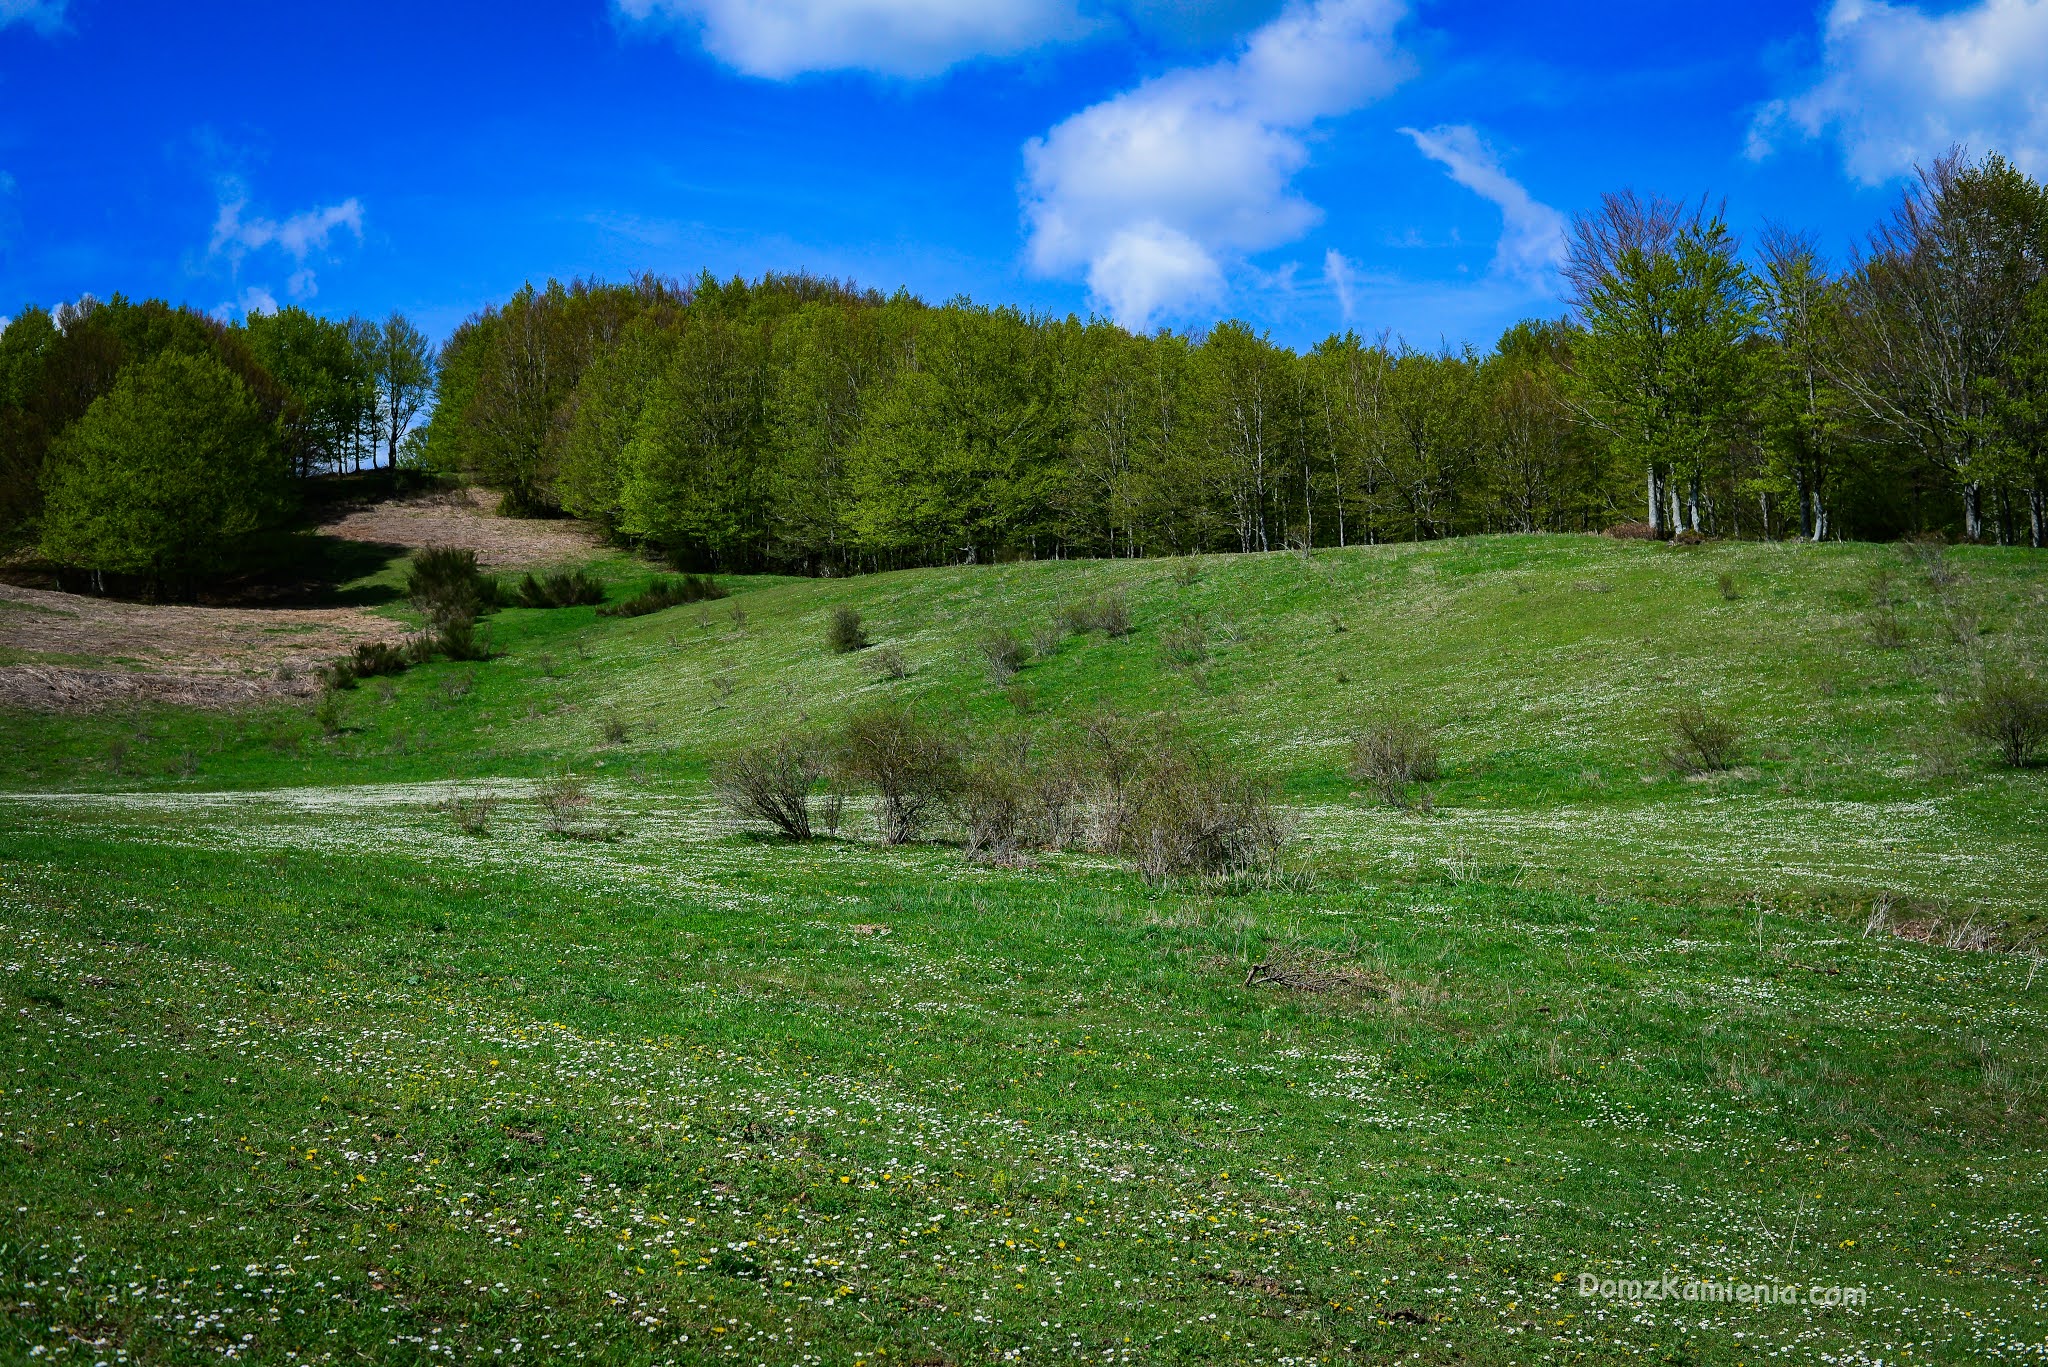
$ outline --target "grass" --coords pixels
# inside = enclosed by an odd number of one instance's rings
[[[2043,577],[2024,553],[1957,552],[1968,579],[1937,594],[1901,573],[1903,649],[1868,644],[1861,594],[1888,548],[1655,547],[1537,537],[1203,563],[1188,585],[1166,564],[1016,565],[817,582],[727,580],[737,600],[600,623],[592,607],[497,614],[497,661],[426,667],[348,697],[346,729],[330,742],[300,713],[5,719],[0,888],[4,1054],[6,1354],[137,1361],[557,1360],[926,1363],[1064,1357],[1143,1362],[2038,1361],[2047,1324],[2042,997],[2033,959],[1864,932],[1874,898],[1899,922],[1972,921],[2024,942],[2041,916],[2042,777],[1949,751],[1944,708],[1985,658],[2039,658]],[[1285,782],[1307,836],[1290,875],[1271,887],[1153,889],[1098,858],[1057,855],[1022,870],[969,865],[947,846],[879,849],[856,812],[853,840],[774,843],[721,817],[700,776],[718,746],[890,697],[923,698],[991,726],[1017,720],[973,648],[980,634],[1119,587],[1132,604],[1133,639],[1076,638],[1024,668],[1041,724],[1098,704],[1167,712]],[[1349,797],[1345,726],[1370,701],[1435,724],[1446,764],[1427,817]],[[1674,1276],[1864,1289],[1860,1307],[1581,1298],[1577,1278]],[[1661,719],[1683,695],[1728,711],[1754,740],[1742,770],[1698,781],[1670,773]],[[847,604],[914,669],[884,681],[822,644],[827,612]],[[566,764],[589,778],[595,841],[551,836],[536,791]],[[1189,614],[1207,626],[1210,660],[1198,671],[1167,669],[1156,638]],[[497,796],[486,834],[463,830],[450,799]],[[1959,645],[1938,629],[1961,597],[1983,630]]]

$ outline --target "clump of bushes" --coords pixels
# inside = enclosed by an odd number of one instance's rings
[[[1132,626],[1127,599],[1119,590],[1102,595],[1062,604],[1057,615],[1058,624],[1067,635],[1082,635],[1097,630],[1114,639],[1126,638],[1131,632]]]
[[[526,574],[512,595],[513,602],[522,607],[543,609],[602,604],[605,594],[603,583],[583,570],[555,572],[538,577],[531,573]]]
[[[1029,659],[1029,648],[1022,638],[1013,630],[1006,628],[991,628],[977,640],[977,649],[985,663],[992,679],[997,683],[1005,683],[1018,672]]]
[[[1354,738],[1349,773],[1354,780],[1369,785],[1384,805],[1405,810],[1418,804],[1416,786],[1434,782],[1440,775],[1440,754],[1435,736],[1428,728],[1410,719],[1390,714],[1374,719]],[[1426,787],[1418,799],[1426,805],[1428,799]]]
[[[814,836],[811,807],[812,795],[828,772],[823,746],[808,737],[785,737],[733,751],[714,764],[711,771],[712,786],[730,809],[741,815],[766,821],[791,840],[809,840]]]
[[[850,717],[840,737],[838,769],[850,782],[872,789],[878,800],[882,838],[887,845],[903,844],[917,838],[958,789],[963,759],[962,749],[952,732],[923,715],[901,706],[886,706]]]
[[[866,631],[861,613],[849,606],[840,606],[833,609],[828,620],[826,635],[827,645],[834,653],[845,654],[867,649],[872,643]]]
[[[638,617],[679,605],[728,597],[727,591],[710,577],[692,574],[676,577],[658,577],[638,594],[619,603],[600,607],[599,615],[612,617]]]
[[[1673,742],[1667,756],[1669,763],[1679,774],[1692,775],[1724,771],[1734,767],[1740,757],[1743,736],[1739,726],[1726,714],[1710,710],[1699,704],[1688,702],[1675,707],[1668,718]]]
[[[1209,657],[1209,632],[1198,619],[1188,618],[1168,628],[1160,637],[1159,650],[1162,661],[1168,668],[1180,671],[1195,671],[1206,663]]]
[[[412,664],[418,662],[417,645],[411,650],[403,649],[382,641],[360,643],[352,654],[332,662],[320,671],[322,682],[330,690],[355,688],[362,679],[399,675]]]
[[[1959,709],[1956,721],[1966,735],[1994,746],[2005,764],[2016,768],[2030,765],[2039,751],[2048,746],[2048,689],[2037,679],[2010,669],[1988,672],[1974,696]]]
[[[899,649],[891,646],[885,646],[873,652],[865,661],[867,667],[878,679],[895,680],[907,677],[912,669],[907,659]]]
[[[473,550],[453,548],[431,548],[418,552],[408,571],[407,593],[414,606],[426,617],[428,628],[421,658],[436,651],[453,660],[479,660],[489,657],[488,644],[478,626],[479,619],[501,605],[498,581],[481,573]]]
[[[1127,828],[1126,847],[1143,877],[1159,884],[1191,876],[1233,876],[1273,870],[1293,833],[1266,783],[1183,744],[1167,743],[1149,758],[1142,771],[1135,816]]]
[[[541,809],[544,829],[548,834],[559,838],[583,840],[608,840],[617,838],[622,832],[618,827],[590,821],[594,799],[587,782],[571,770],[565,769],[542,782],[535,792],[536,801]]]

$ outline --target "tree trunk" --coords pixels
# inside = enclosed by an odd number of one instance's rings
[[[1663,533],[1662,506],[1662,493],[1657,466],[1652,462],[1647,468],[1647,487],[1648,521],[1654,535],[1661,537]]]
[[[2029,490],[2030,540],[2032,548],[2039,550],[2044,547],[2044,538],[2048,538],[2048,509],[2048,490],[2044,490],[2043,483],[2037,478]]]
[[[1984,526],[1982,490],[1981,484],[1971,480],[1963,486],[1963,497],[1966,539],[1972,543],[1979,543],[1983,540]]]

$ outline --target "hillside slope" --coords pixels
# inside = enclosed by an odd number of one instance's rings
[[[531,775],[559,765],[630,772],[640,783],[690,779],[718,749],[898,698],[943,710],[976,731],[1045,730],[1094,708],[1167,716],[1279,780],[1304,813],[1309,856],[1392,868],[1449,866],[1670,894],[1855,903],[1887,892],[1905,915],[2029,923],[2048,906],[2033,869],[2048,832],[2042,775],[2001,770],[1953,730],[1952,709],[1988,663],[2030,665],[2048,657],[2048,571],[2028,551],[1738,544],[1688,548],[1544,535],[1191,561],[1042,562],[911,571],[840,580],[731,579],[734,598],[630,619],[599,618],[592,609],[502,612],[491,624],[504,655],[484,665],[438,664],[349,696],[343,733],[322,738],[297,713],[6,719],[18,742],[4,778],[13,787],[132,787],[138,780],[206,788]],[[1396,814],[1358,800],[1343,772],[1348,739],[1364,714],[1393,707],[1438,727],[1447,768],[1430,815]],[[1045,634],[1063,606],[1114,593],[1129,605],[1131,635],[1058,635],[1006,685],[993,681],[976,643],[992,629]],[[1744,732],[1744,763],[1728,774],[1685,780],[1664,763],[1672,709],[1689,701],[1729,714]],[[836,655],[824,645],[826,617],[841,605],[861,612],[876,648]],[[883,648],[902,655],[909,675],[884,679],[873,665]]]

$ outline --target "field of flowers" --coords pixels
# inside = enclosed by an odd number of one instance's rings
[[[601,786],[616,841],[552,840],[512,784],[487,836],[461,835],[440,807],[447,788],[333,787],[225,797],[129,794],[0,805],[6,1231],[7,1357],[101,1362],[542,1360],[799,1362],[1134,1361],[2039,1361],[2048,1356],[2042,999],[2028,955],[1951,951],[1802,914],[1563,894],[1472,870],[1384,879],[1309,874],[1267,891],[1155,893],[1101,862],[1061,856],[1020,871],[967,867],[949,850],[886,851],[855,840],[789,848],[727,826],[695,787]],[[1677,1278],[1861,1289],[1861,1306],[1582,1297],[1580,1276]],[[1247,982],[1249,965],[1295,957],[1327,968],[1312,992]]]
[[[931,1364],[987,1361],[1924,1363],[2048,1360],[2048,974],[2036,973],[2047,899],[2048,779],[1996,766],[1951,720],[1986,667],[2038,664],[2048,646],[2048,579],[2031,553],[1874,547],[1660,547],[1546,536],[1183,563],[1036,563],[822,581],[734,580],[732,599],[629,619],[513,608],[490,619],[498,659],[428,666],[348,692],[323,726],[307,708],[0,716],[0,1359],[104,1363],[540,1361]],[[991,868],[944,844],[882,849],[857,805],[845,838],[791,846],[734,823],[711,802],[704,763],[721,748],[898,697],[984,730],[1051,727],[1094,707],[1163,715],[1277,782],[1301,833],[1282,877],[1253,885],[1150,887],[1108,859],[1067,853]],[[1342,770],[1349,731],[1384,706],[1430,724],[1445,755],[1429,811],[1375,807]],[[1735,768],[1688,779],[1664,761],[1670,709],[1693,701],[1726,713],[1743,734]],[[590,781],[586,840],[549,832],[537,794],[565,764]],[[826,615],[848,605],[904,675],[825,648]],[[1129,636],[1046,631],[1068,603],[1125,598]],[[1040,638],[1015,678],[993,681],[974,645],[994,625]],[[619,597],[645,572],[617,558],[600,565]]]

